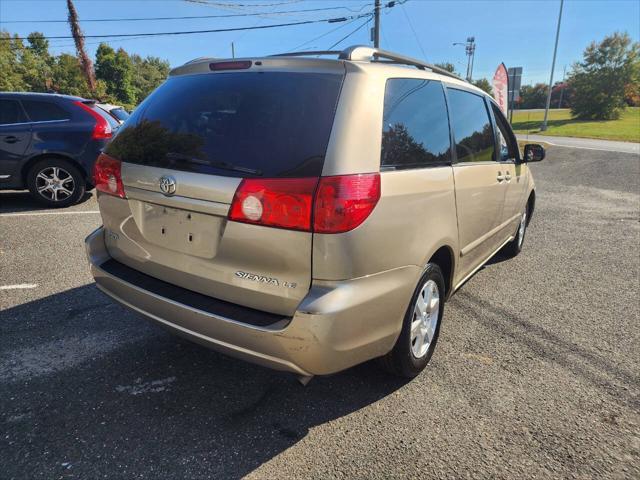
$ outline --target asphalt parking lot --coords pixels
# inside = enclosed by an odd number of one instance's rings
[[[447,305],[439,345],[427,371],[409,383],[382,374],[375,365],[365,364],[331,377],[315,378],[305,389],[289,376],[237,361],[174,337],[112,302],[92,285],[83,250],[83,238],[101,223],[94,197],[64,212],[41,210],[23,193],[0,192],[0,286],[22,285],[26,288],[0,290],[0,478],[289,478],[382,478],[395,477],[452,478],[640,478],[640,301],[640,160],[639,155],[553,147],[543,163],[532,166],[539,190],[536,211],[521,255],[512,261],[495,260],[478,273]]]

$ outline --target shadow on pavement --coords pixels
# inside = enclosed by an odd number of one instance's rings
[[[116,304],[90,284],[5,310],[0,325],[0,445],[4,466],[2,475],[34,478],[72,475],[80,478],[115,477],[242,477],[304,438],[312,427],[343,417],[381,399],[402,387],[405,381],[383,374],[375,365],[365,364],[336,375],[313,379],[307,387],[301,387],[292,375],[271,371],[230,358],[178,338]]]
[[[577,377],[593,385],[604,395],[609,395],[614,401],[620,401],[626,405],[637,407],[639,401],[631,389],[640,383],[640,378],[637,373],[626,370],[603,354],[589,349],[570,339],[566,339],[556,333],[528,320],[520,315],[516,315],[507,308],[493,304],[489,301],[468,291],[460,291],[454,298],[456,306],[469,315],[473,315],[480,310],[484,315],[475,315],[476,320],[502,337],[511,338],[533,353],[535,357],[554,363],[571,372]]]
[[[32,197],[28,191],[15,191],[0,191],[0,213],[14,213],[36,211],[49,210],[52,208],[42,204]],[[93,196],[91,192],[86,192],[85,194],[76,205],[84,203]]]

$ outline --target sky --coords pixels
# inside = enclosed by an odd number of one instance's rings
[[[477,44],[472,78],[491,78],[497,66],[503,61],[507,67],[523,66],[523,84],[549,81],[560,0],[483,0],[461,1],[408,0],[405,4],[384,9],[381,18],[381,48],[422,59],[431,63],[452,62],[463,75],[467,66],[464,46],[454,46],[453,42],[464,42],[468,36],[474,36]],[[361,15],[372,11],[373,0],[74,0],[85,35],[120,34],[250,27]],[[280,28],[174,36],[116,39],[105,39],[114,47],[124,47],[128,52],[161,57],[175,67],[196,57],[230,57],[232,41],[237,56],[257,56],[295,50],[327,49],[350,33],[334,50],[357,44],[371,44],[367,17],[335,23],[323,22]],[[588,44],[616,31],[627,31],[635,42],[640,40],[640,0],[565,0],[559,41],[555,80],[561,80],[565,66],[569,70]],[[26,37],[31,31],[42,31],[46,36],[71,35],[67,23],[37,23],[36,20],[65,20],[67,15],[66,0],[0,0],[0,28]],[[111,19],[188,16],[255,14],[265,14],[222,18],[140,21],[87,22],[91,19]],[[52,52],[74,52],[72,39],[50,40]],[[93,57],[100,39],[86,38],[87,49]],[[320,8],[331,10],[291,13],[278,12]]]

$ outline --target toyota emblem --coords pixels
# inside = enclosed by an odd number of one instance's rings
[[[161,176],[159,182],[160,189],[164,195],[169,196],[175,194],[176,190],[176,182],[174,178],[170,176]]]

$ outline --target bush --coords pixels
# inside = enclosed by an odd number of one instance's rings
[[[594,42],[585,49],[583,56],[583,61],[575,64],[569,78],[569,83],[573,90],[572,113],[575,117],[586,119],[606,120],[619,118],[622,110],[625,106],[625,87],[630,84],[637,84],[640,79],[640,70],[639,43],[632,43],[628,33],[616,33],[605,38],[599,43]]]

